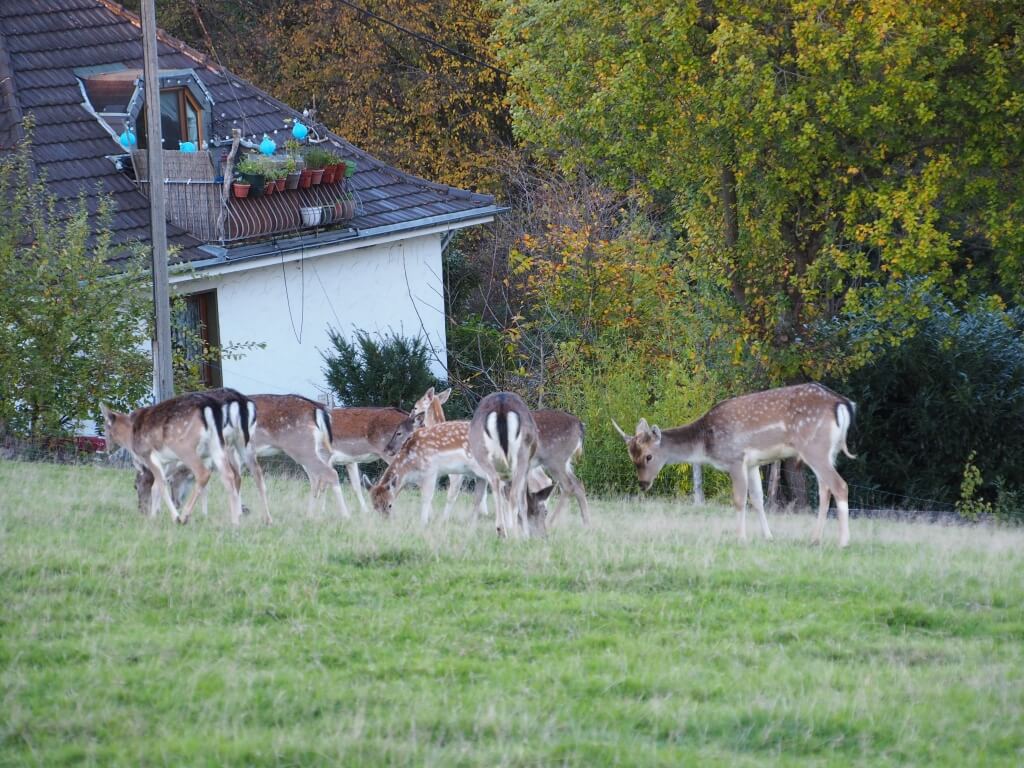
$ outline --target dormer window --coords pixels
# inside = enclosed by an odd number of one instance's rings
[[[142,70],[115,66],[107,68],[88,68],[76,71],[86,103],[116,140],[125,128],[133,128],[140,149],[146,148],[146,134],[144,101],[145,95]],[[161,127],[164,149],[178,149],[179,142],[191,141],[199,146],[210,137],[213,100],[211,94],[193,69],[181,70],[161,70],[159,74],[160,90]]]
[[[188,89],[183,88],[162,89],[160,93],[162,138],[166,149],[178,149],[179,142],[190,141],[199,146],[205,139],[203,128],[203,110],[198,102]],[[145,109],[139,115],[137,130],[138,144],[140,149],[146,148],[147,131],[145,117]]]

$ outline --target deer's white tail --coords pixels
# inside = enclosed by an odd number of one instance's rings
[[[834,466],[836,454],[838,450],[842,450],[845,455],[852,459],[857,457],[848,450],[846,441],[847,433],[852,421],[855,410],[855,404],[851,401],[837,403],[836,409],[836,418],[839,429],[838,438],[835,449],[832,451],[831,460]]]
[[[519,417],[513,410],[500,415],[496,412],[492,412],[487,416],[483,438],[488,456],[497,473],[507,480],[516,474],[516,462],[522,437]]]
[[[314,414],[314,422],[316,426],[316,451],[322,460],[329,463],[333,450],[332,444],[333,438],[330,416],[324,408],[316,407]]]

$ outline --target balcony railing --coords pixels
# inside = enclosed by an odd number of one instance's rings
[[[258,239],[314,229],[344,225],[355,216],[356,207],[345,182],[280,191],[254,197],[236,198],[218,181],[209,152],[184,153],[164,150],[166,215],[168,220],[204,242],[222,244]],[[141,191],[148,196],[149,184],[145,151],[133,152],[137,183]]]

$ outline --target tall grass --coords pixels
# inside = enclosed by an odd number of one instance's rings
[[[809,547],[810,516],[773,517],[776,542],[736,543],[731,513],[627,498],[594,502],[592,528],[583,530],[573,506],[544,541],[497,542],[490,521],[471,522],[467,499],[453,521],[421,529],[410,495],[391,522],[357,514],[347,522],[328,512],[305,515],[305,483],[277,477],[269,485],[277,523],[268,529],[253,514],[233,531],[219,487],[211,494],[210,515],[183,527],[137,515],[128,472],[0,462],[0,765],[522,765],[1019,764],[1024,758],[1024,532],[1013,529],[854,521],[852,548],[837,550],[833,523],[824,547]]]

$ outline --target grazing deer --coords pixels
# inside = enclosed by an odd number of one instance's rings
[[[341,492],[338,475],[328,460],[331,452],[331,431],[330,418],[322,405],[299,395],[254,395],[249,398],[259,416],[247,445],[235,447],[239,465],[246,464],[256,483],[263,506],[265,523],[273,523],[266,492],[265,478],[257,458],[283,453],[302,467],[311,481],[309,511],[311,515],[316,499],[326,486],[330,486],[335,495],[341,513],[345,518],[350,515]],[[154,478],[143,466],[136,479],[136,488],[141,498]],[[178,473],[171,477],[171,488],[179,488],[189,478]],[[222,399],[229,390],[219,389],[201,393],[218,400]],[[207,499],[204,492],[201,497],[205,515]]]
[[[520,522],[525,536],[530,534],[528,514],[527,479],[539,440],[537,425],[525,403],[519,396],[509,392],[497,392],[484,397],[478,405],[470,425],[469,443],[470,453],[484,472],[495,499],[498,537],[506,537],[515,532]]]
[[[311,515],[316,499],[328,485],[334,494],[342,517],[349,518],[350,514],[341,491],[339,477],[330,460],[332,453],[332,421],[326,409],[319,403],[298,395],[284,395],[264,394],[250,397],[256,405],[259,420],[245,459],[257,483],[263,500],[267,523],[272,521],[267,503],[264,477],[258,462],[258,457],[284,453],[303,468],[311,483],[308,511]]]
[[[150,516],[155,515],[162,496],[175,522],[187,523],[196,502],[205,489],[211,475],[208,464],[217,469],[228,493],[232,524],[237,525],[241,516],[240,473],[234,456],[237,439],[243,445],[248,442],[250,431],[256,424],[256,408],[247,398],[232,390],[221,401],[202,393],[188,394],[138,409],[130,414],[117,413],[101,403],[107,439],[127,449],[132,455],[136,466],[145,467],[153,477],[150,495]],[[181,513],[177,509],[167,481],[168,473],[183,464],[195,476],[196,483]]]
[[[396,457],[404,444],[417,429],[433,426],[445,422],[446,418],[442,406],[449,400],[452,389],[436,394],[432,386],[414,405],[408,417],[398,425],[385,448],[385,452],[392,457]],[[448,495],[443,515],[447,518],[463,486],[464,478],[462,474],[448,474],[449,482]],[[474,502],[477,514],[486,513],[486,481],[476,483]],[[477,477],[478,482],[484,478]]]
[[[405,484],[417,483],[421,491],[421,521],[425,526],[429,522],[437,478],[442,475],[450,475],[448,498],[443,511],[443,518],[447,520],[460,488],[463,474],[467,474],[483,479],[485,475],[482,469],[469,452],[469,421],[455,421],[434,424],[416,429],[402,445],[394,459],[371,491],[371,499],[375,509],[385,517],[389,516],[395,499]],[[485,501],[482,496],[478,499],[477,514],[485,510]]]
[[[835,496],[839,522],[839,546],[846,547],[849,543],[848,486],[834,467],[839,450],[853,458],[846,445],[846,436],[854,414],[855,403],[815,382],[758,392],[723,401],[695,421],[677,428],[662,430],[641,419],[632,438],[613,421],[614,426],[625,441],[642,489],[648,489],[663,466],[674,463],[703,463],[728,472],[732,480],[733,502],[738,514],[739,538],[746,540],[746,499],[748,495],[758,513],[764,537],[770,540],[772,536],[766,519],[759,465],[796,456],[811,468],[819,484],[819,512],[812,539],[816,543],[820,542],[830,502],[830,494]]]
[[[539,440],[534,462],[548,473],[561,491],[558,504],[547,522],[552,523],[568,503],[568,492],[577,499],[583,524],[588,525],[590,520],[586,495],[582,484],[574,472],[572,464],[582,451],[585,428],[579,418],[567,412],[556,410],[538,410],[531,412],[538,430]]]
[[[410,415],[404,411],[391,407],[354,407],[332,409],[330,413],[333,435],[331,464],[344,464],[362,511],[367,512],[367,506],[362,491],[358,464],[380,460],[388,462],[394,457],[385,450],[397,427]]]

